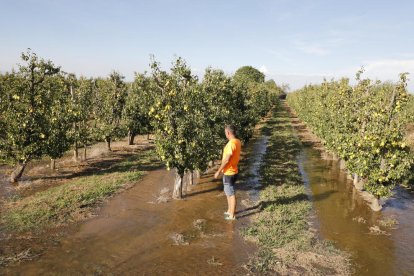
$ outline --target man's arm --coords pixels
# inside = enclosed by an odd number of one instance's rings
[[[221,165],[217,171],[214,176],[214,178],[218,178],[221,172],[228,163],[230,159],[231,155],[232,154],[227,154],[222,161]]]

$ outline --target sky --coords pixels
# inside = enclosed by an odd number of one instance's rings
[[[40,57],[51,60],[65,71],[87,76],[107,76],[113,69],[121,72],[128,80],[132,80],[135,72],[149,71],[150,54],[154,56],[166,70],[177,55],[183,57],[195,73],[201,77],[208,66],[221,69],[232,75],[240,66],[251,65],[265,73],[267,79],[273,79],[279,84],[289,84],[292,91],[310,83],[318,83],[325,79],[347,77],[354,79],[355,74],[362,66],[366,69],[365,76],[375,79],[396,81],[400,72],[411,72],[409,90],[414,93],[414,1],[408,0],[383,1],[379,0],[356,1],[352,0],[259,0],[254,1],[236,0],[205,1],[189,0],[151,0],[145,1],[105,0],[0,0],[0,23],[2,27],[0,38],[0,72],[10,71],[20,60],[20,54],[30,48]]]

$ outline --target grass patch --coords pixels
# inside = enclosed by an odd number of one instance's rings
[[[279,273],[284,275],[297,274],[315,275],[336,274],[344,275],[349,274],[349,265],[346,257],[331,245],[318,239],[309,229],[308,218],[312,207],[305,190],[296,159],[301,147],[300,143],[291,126],[289,115],[282,105],[275,109],[271,118],[263,129],[263,134],[269,136],[268,147],[260,168],[262,189],[260,193],[261,211],[255,215],[250,226],[241,230],[243,236],[258,243],[259,249],[256,255],[250,260],[248,267],[252,273],[267,274]]]
[[[29,231],[40,231],[46,228],[61,225],[71,221],[75,221],[85,217],[91,207],[117,192],[117,191],[138,180],[143,176],[145,169],[154,164],[154,154],[153,149],[127,157],[114,164],[109,168],[99,171],[92,175],[80,177],[60,185],[24,198],[16,198],[6,204],[4,213],[1,216],[1,223],[5,229],[20,232]]]
[[[398,223],[398,222],[395,218],[391,217],[386,217],[386,218],[379,220],[378,223],[381,227],[387,228],[391,228],[395,227]]]

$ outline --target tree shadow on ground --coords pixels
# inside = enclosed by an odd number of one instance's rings
[[[221,191],[224,189],[220,186],[217,186],[209,189],[196,191],[191,193],[187,193],[184,198],[191,197],[202,194],[211,192],[216,191]]]
[[[292,197],[282,197],[275,200],[266,201],[262,201],[255,205],[242,210],[237,211],[236,214],[245,213],[236,217],[240,218],[247,217],[255,214],[258,213],[272,205],[287,205],[297,201],[308,201],[309,199],[307,195],[302,193],[303,194],[299,194]],[[248,212],[251,211],[253,212]]]
[[[67,171],[58,175],[35,176],[31,178],[32,181],[37,179],[48,180],[71,179],[81,177],[85,177],[93,175],[103,175],[117,172],[138,171],[151,171],[163,168],[162,163],[156,159],[157,158],[151,154],[151,149],[147,148],[135,152],[135,153],[128,152],[128,153],[119,154],[120,150],[111,152],[107,156],[103,156],[93,159],[88,160],[85,164],[80,164],[84,168],[79,171]],[[75,165],[68,168],[81,167]]]
[[[239,210],[235,213],[238,215],[237,218],[242,218],[251,216],[264,210],[267,208],[269,208],[273,205],[289,205],[295,202],[305,201],[309,201],[310,199],[308,195],[304,193],[301,193],[296,195],[292,197],[282,197],[278,198],[275,200],[266,201],[262,201],[255,205],[250,207]],[[312,198],[313,201],[319,201],[324,200],[330,196],[332,194],[337,192],[335,191],[328,191],[313,197]]]

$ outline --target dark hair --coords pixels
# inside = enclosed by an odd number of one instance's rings
[[[225,130],[226,129],[235,136],[236,136],[236,129],[234,125],[229,124],[225,126]]]

